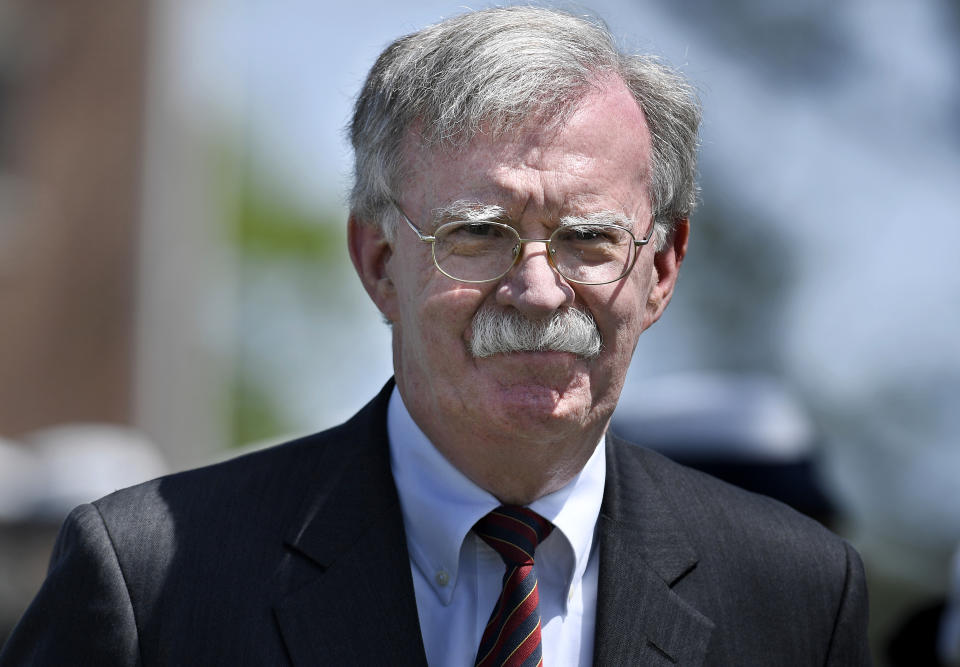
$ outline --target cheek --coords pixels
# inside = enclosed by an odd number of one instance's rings
[[[610,338],[604,337],[604,345],[610,355],[610,361],[613,366],[617,367],[629,364],[643,328],[642,311],[636,308],[617,319],[615,329]]]
[[[633,327],[636,328],[636,337],[645,330],[656,320],[650,316],[657,310],[657,301],[653,287],[657,284],[657,273],[653,265],[647,266],[638,266],[635,272],[637,276],[633,302],[633,308],[630,319]]]
[[[630,355],[638,337],[645,327],[646,302],[649,292],[649,283],[641,279],[623,283],[622,288],[612,291],[604,301],[595,299],[587,304],[597,321],[604,339],[605,348],[610,352],[625,353]]]
[[[440,285],[441,289],[432,289],[428,286],[426,292],[412,303],[412,309],[407,313],[409,322],[418,330],[420,339],[440,353],[438,363],[443,364],[445,355],[451,361],[450,355],[466,354],[468,340],[471,335],[471,325],[473,317],[484,301],[486,294],[472,286],[444,281],[451,284]]]

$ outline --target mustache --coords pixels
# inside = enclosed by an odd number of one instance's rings
[[[515,352],[540,351],[556,351],[572,353],[587,359],[596,357],[602,348],[602,338],[594,319],[589,313],[572,308],[554,312],[550,318],[542,320],[531,320],[515,310],[504,311],[491,307],[484,307],[475,314],[472,323],[472,338],[470,346],[473,356],[480,358]]]

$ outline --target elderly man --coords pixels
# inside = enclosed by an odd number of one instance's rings
[[[359,97],[351,130],[357,165],[349,225],[349,252],[364,287],[392,328],[395,379],[351,421],[332,430],[227,463],[150,482],[76,509],[62,530],[47,582],[5,649],[2,664],[210,664],[655,665],[858,665],[870,662],[865,646],[866,602],[861,563],[853,549],[811,521],[768,499],[748,494],[605,435],[639,336],[660,317],[669,303],[687,246],[699,111],[691,90],[680,77],[651,58],[620,54],[603,26],[547,9],[513,8],[469,13],[399,39],[380,55]]]

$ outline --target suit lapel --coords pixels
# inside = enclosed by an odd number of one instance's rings
[[[314,492],[288,531],[288,552],[281,567],[289,593],[275,605],[275,616],[294,665],[339,664],[426,665],[399,503],[390,470],[386,425],[386,407],[392,386],[390,382],[376,399],[328,438]],[[663,664],[702,665],[714,624],[672,590],[679,581],[695,576],[697,557],[653,479],[646,472],[635,447],[609,439],[607,482],[598,527],[600,564],[594,656],[596,665]]]
[[[608,467],[605,494],[598,525],[600,564],[594,658],[597,665],[643,664],[648,665],[682,664],[686,667],[703,664],[714,623],[680,597],[672,588],[682,579],[695,576],[697,556],[669,506],[640,462],[639,448],[610,438],[607,452]]]
[[[372,403],[341,428],[329,442],[315,492],[289,530],[286,568],[289,589],[294,591],[275,605],[275,616],[294,665],[341,664],[426,664],[399,504],[390,469],[386,427],[386,408],[392,381]]]

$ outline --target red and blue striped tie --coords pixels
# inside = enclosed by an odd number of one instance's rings
[[[500,555],[506,565],[502,591],[483,634],[475,663],[479,667],[501,666],[508,667],[534,667],[542,664],[541,639],[541,623],[536,570],[534,566],[534,550],[550,533],[553,527],[551,523],[531,510],[519,506],[503,505],[485,516],[472,529]]]

